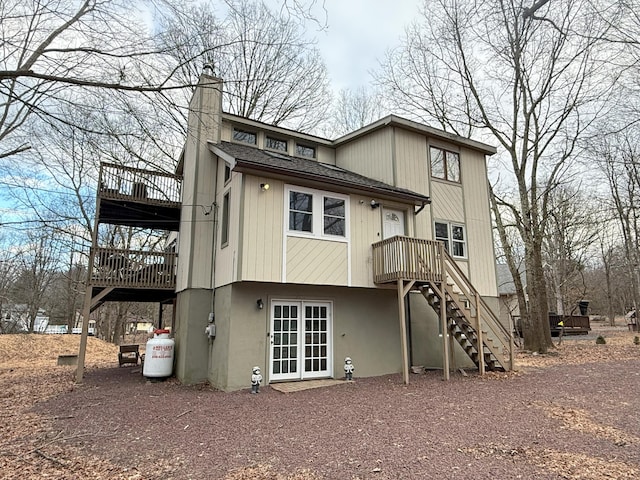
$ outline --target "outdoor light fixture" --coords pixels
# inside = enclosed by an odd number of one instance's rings
[[[262,183],[261,182],[260,187],[262,191],[266,191],[269,190],[270,186],[268,183]]]
[[[261,310],[264,308],[264,304],[262,299],[261,298],[256,301],[257,308]]]
[[[380,205],[380,203],[375,201],[376,200],[371,200],[370,205],[372,209],[375,209],[379,207]]]

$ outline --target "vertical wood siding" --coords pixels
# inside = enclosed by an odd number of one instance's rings
[[[357,139],[339,147],[336,152],[336,165],[360,174],[392,185],[394,177],[392,157],[393,153],[392,148],[393,132],[392,128],[388,127],[374,132],[362,138]]]
[[[461,153],[464,160],[462,176],[466,217],[466,226],[468,239],[469,259],[469,274],[471,279],[481,295],[490,296],[497,296],[497,286],[495,260],[488,194],[488,182],[484,155],[464,148]]]
[[[282,274],[282,263],[284,220],[284,185],[281,181],[249,175],[245,175],[245,182],[243,212],[242,220],[243,224],[241,267],[241,280],[280,282]],[[260,183],[269,183],[270,187],[268,191],[263,192],[260,188]]]
[[[428,172],[427,141],[423,135],[398,128],[395,129],[395,144],[396,156],[397,186],[411,190],[424,195],[430,195]]]
[[[287,266],[286,279],[287,283],[338,285],[344,286],[348,285],[348,256],[346,243],[296,237],[287,237]]]

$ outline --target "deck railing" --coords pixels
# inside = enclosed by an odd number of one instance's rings
[[[99,195],[103,198],[122,200],[130,200],[161,205],[173,206],[181,202],[181,189],[182,177],[178,175],[111,164],[102,163],[100,167],[99,184]]]
[[[375,283],[383,283],[395,281],[399,279],[436,282],[440,282],[442,278],[442,272],[440,260],[440,252],[443,247],[442,242],[401,236],[395,236],[373,244],[373,271]]]
[[[95,286],[131,288],[175,289],[175,277],[177,261],[177,254],[172,252],[157,252],[99,247],[95,249],[92,279],[91,283]]]

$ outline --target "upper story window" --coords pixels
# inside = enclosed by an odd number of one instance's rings
[[[230,191],[227,191],[223,197],[222,213],[221,230],[221,248],[227,245],[229,241],[229,232],[230,198]]]
[[[287,190],[287,202],[288,228],[289,234],[293,233],[321,238],[341,240],[346,240],[348,235],[348,197],[337,194],[291,186]]]
[[[283,152],[287,152],[288,148],[287,141],[269,136],[266,136],[265,148],[269,149]]]
[[[462,258],[467,258],[466,233],[464,225],[460,224],[445,222],[435,222],[435,239],[444,242],[445,248],[453,257]]]
[[[234,127],[233,132],[233,141],[254,145],[256,145],[257,141],[257,136],[255,132],[248,131],[237,128]]]
[[[224,183],[226,184],[231,178],[231,168],[229,164],[225,162],[224,173]]]
[[[316,148],[312,146],[304,145],[300,144],[296,144],[296,155],[303,157],[310,158],[316,158]]]
[[[458,153],[449,151],[435,147],[430,147],[430,157],[431,175],[433,178],[437,178],[455,182],[460,182],[460,158]]]

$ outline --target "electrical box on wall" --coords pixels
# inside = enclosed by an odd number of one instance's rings
[[[214,323],[210,323],[205,329],[205,334],[207,334],[209,338],[214,338],[216,335],[216,326]]]

